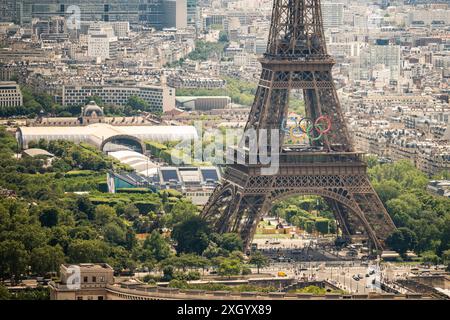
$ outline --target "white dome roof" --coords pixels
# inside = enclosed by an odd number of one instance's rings
[[[97,105],[95,101],[91,101],[84,107],[83,112],[83,116],[88,117],[92,116],[94,113],[98,116],[100,117],[104,116],[103,110]]]

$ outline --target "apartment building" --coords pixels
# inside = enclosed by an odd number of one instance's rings
[[[419,145],[417,152],[416,163],[417,168],[431,176],[440,173],[444,171],[450,171],[450,147],[447,145],[439,145],[432,143],[425,145]]]
[[[65,106],[83,104],[87,97],[94,96],[100,97],[104,103],[123,106],[126,105],[130,97],[136,96],[144,100],[149,104],[151,112],[166,112],[175,108],[175,89],[165,86],[101,86],[88,85],[84,86],[64,86],[63,91],[62,104]]]
[[[13,82],[0,82],[0,108],[5,107],[18,107],[23,105],[23,97],[21,92],[20,87],[17,83]]]
[[[93,34],[89,36],[88,45],[88,56],[92,58],[100,59],[103,61],[107,59],[113,59],[117,58],[117,38],[115,37],[110,38],[107,34]]]
[[[324,26],[325,29],[334,28],[338,28],[344,25],[344,4],[342,3],[330,2],[323,2],[322,5],[322,11]]]

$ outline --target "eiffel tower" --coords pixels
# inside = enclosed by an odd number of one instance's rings
[[[222,181],[213,194],[204,208],[202,215],[218,233],[238,232],[248,250],[260,220],[268,213],[275,201],[297,195],[315,195],[323,197],[334,213],[338,226],[342,233],[350,239],[361,236],[367,239],[372,249],[378,251],[385,249],[385,239],[396,229],[394,224],[369,181],[364,154],[355,151],[347,129],[332,77],[333,59],[327,52],[324,34],[320,0],[274,0],[271,25],[267,51],[261,59],[262,73],[245,130],[255,130],[259,139],[263,130],[268,138],[275,131],[280,140],[278,151],[270,148],[269,153],[279,152],[279,168],[276,174],[266,174],[267,165],[259,161],[250,164],[251,152],[248,147],[249,139],[243,138],[240,145],[228,151],[233,161],[225,169]],[[286,130],[280,130],[287,118],[291,90],[303,90],[307,123],[302,128],[309,127],[310,139],[306,145],[285,145]],[[331,125],[330,132],[320,139],[314,138],[327,130],[322,125],[316,125],[324,119]]]

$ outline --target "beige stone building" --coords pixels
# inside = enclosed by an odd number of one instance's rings
[[[5,107],[18,107],[23,105],[23,97],[19,85],[14,82],[0,82],[0,108]]]
[[[49,282],[50,294],[50,300],[106,300],[107,298],[106,286],[114,284],[114,271],[112,267],[107,264],[95,264],[87,263],[85,264],[73,265],[63,264],[60,268],[60,282]]]
[[[426,173],[431,176],[445,171],[450,171],[450,146],[446,142],[442,142],[442,144],[432,143],[427,144],[429,145],[419,145],[416,161],[416,165],[418,169]]]

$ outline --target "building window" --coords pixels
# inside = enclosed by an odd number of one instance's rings
[[[78,300],[83,300],[83,297],[82,296],[78,296],[77,299]]]
[[[102,296],[98,296],[98,300],[104,300],[104,297]]]
[[[83,282],[86,283],[88,282],[88,278],[86,275],[83,279]]]
[[[94,275],[92,278],[92,282],[95,283],[96,282],[96,278]]]

